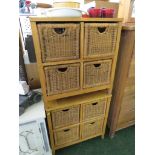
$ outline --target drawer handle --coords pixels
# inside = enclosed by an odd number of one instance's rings
[[[58,34],[63,34],[65,32],[65,28],[54,28],[54,31]]]
[[[93,105],[97,105],[99,103],[97,102],[93,103],[91,104]]]
[[[65,109],[61,111],[67,112],[65,111],[69,111],[69,109]]]
[[[65,68],[58,68],[59,73],[60,72],[64,72],[67,71],[67,67],[63,67]]]
[[[94,68],[95,66],[96,68],[101,66],[101,64],[94,64]]]
[[[94,122],[93,122],[89,124],[91,124],[92,125],[96,123]]]
[[[106,31],[106,27],[98,27],[98,31],[101,33],[104,33]]]
[[[64,132],[66,132],[70,131],[70,129],[65,129]]]

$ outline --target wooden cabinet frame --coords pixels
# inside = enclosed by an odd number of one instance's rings
[[[86,140],[87,139],[81,139],[81,125],[82,121],[82,117],[80,117],[80,140],[78,141],[67,144],[57,147],[54,144],[54,139],[51,115],[51,111],[57,109],[64,107],[62,108],[69,106],[68,103],[58,104],[56,103],[58,99],[60,99],[73,96],[78,95],[94,92],[100,91],[104,91],[101,93],[102,99],[104,95],[104,92],[107,99],[106,111],[104,117],[100,116],[101,119],[104,119],[102,129],[102,133],[95,135],[92,137],[86,138],[88,139],[101,135],[103,139],[105,133],[105,129],[106,127],[109,110],[110,103],[113,84],[117,59],[118,52],[120,39],[122,24],[122,19],[120,18],[62,18],[40,17],[32,17],[30,18],[32,31],[35,50],[37,61],[38,68],[40,79],[43,96],[48,123],[51,145],[53,153],[54,154],[55,154],[55,150],[64,147]],[[37,27],[37,23],[42,23],[40,22],[61,23],[80,23],[80,58],[76,60],[55,61],[55,62],[42,63],[41,54],[40,44]],[[89,58],[84,58],[84,23],[118,23],[118,29],[116,43],[115,49],[114,53],[108,56],[97,57]],[[58,94],[49,96],[46,95],[46,81],[44,71],[44,67],[47,66],[62,64],[69,64],[72,63],[80,63],[81,67],[80,72],[80,90],[76,91],[67,92],[62,94]],[[83,63],[89,61],[107,60],[105,59],[110,59],[112,60],[112,64],[111,75],[110,83],[102,86],[98,86],[89,88],[83,88]],[[72,105],[79,104],[81,109],[80,112],[80,116],[82,116],[82,106],[83,102],[76,102],[79,100],[74,98]],[[86,94],[90,97],[92,95]],[[93,119],[98,119],[98,117],[97,117]],[[90,120],[87,121],[91,121],[91,118]],[[73,124],[76,125],[78,124]]]

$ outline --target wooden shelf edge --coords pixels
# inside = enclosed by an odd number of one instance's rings
[[[51,101],[54,100],[68,97],[82,94],[93,92],[101,90],[103,90],[111,88],[111,85],[107,85],[103,86],[89,88],[85,88],[81,90],[75,90],[71,92],[67,92],[62,94],[58,94],[50,96],[45,97],[47,98],[47,101]]]
[[[61,22],[65,21],[69,21],[74,22],[72,21],[77,22],[101,22],[99,21],[103,22],[101,21],[106,22],[122,22],[123,20],[123,18],[87,18],[71,17],[49,17],[45,16],[39,17],[30,16],[30,21],[33,22],[39,22],[43,21],[41,22],[45,21],[45,22],[49,21],[53,22],[51,21],[57,21]]]

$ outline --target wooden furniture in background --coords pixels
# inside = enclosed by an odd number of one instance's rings
[[[121,37],[120,46],[119,52],[117,65],[115,79],[114,81],[113,94],[110,108],[110,112],[108,120],[108,125],[110,129],[110,136],[113,137],[116,131],[134,124],[135,122],[135,47],[134,49],[135,41],[135,27],[133,23],[128,23],[123,26]]]
[[[39,76],[38,72],[37,63],[28,63],[30,64],[25,64],[26,71],[27,75],[28,83],[31,89],[37,89],[41,87],[40,82]]]
[[[45,106],[47,116],[51,145],[53,153],[55,155],[55,150],[101,135],[103,139],[107,121],[114,78],[120,39],[122,25],[121,24],[122,19],[114,18],[69,18],[31,17],[31,24],[38,68]]]
[[[131,20],[134,21],[134,18],[131,18],[132,11],[134,2],[136,0],[120,0],[119,5],[118,18],[123,18],[123,23],[130,22]]]

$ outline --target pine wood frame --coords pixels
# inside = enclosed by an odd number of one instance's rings
[[[107,99],[107,106],[105,115],[99,117],[100,119],[104,119],[103,125],[102,129],[103,129],[102,133],[95,135],[92,137],[86,138],[88,139],[101,135],[102,138],[104,138],[105,131],[109,109],[112,90],[115,72],[116,65],[119,46],[122,23],[121,25],[122,19],[120,18],[64,18],[38,17],[31,17],[30,19],[33,36],[33,40],[35,49],[36,56],[41,85],[45,107],[47,118],[50,137],[51,146],[52,148],[53,154],[55,154],[55,150],[64,147],[77,143],[78,143],[83,141],[87,139],[81,139],[78,141],[70,143],[57,147],[54,144],[54,139],[52,123],[51,118],[51,111],[58,108],[59,110],[59,106],[57,106],[53,103],[58,99],[87,93],[94,92],[101,90],[107,90],[107,92],[105,96]],[[83,62],[90,61],[101,60],[105,60],[108,59],[112,59],[111,79],[109,84],[102,86],[98,86],[90,88],[80,89],[81,90],[69,92],[61,94],[49,96],[46,95],[46,88],[45,77],[43,68],[46,66],[60,64],[66,64],[79,62],[81,64],[80,75],[80,84],[81,88],[82,88],[83,84]],[[37,24],[39,22],[69,22],[76,22],[80,23],[81,27],[80,34],[80,57],[78,60],[74,60],[58,61],[46,63],[42,63],[41,54],[40,43],[38,35]],[[84,58],[84,23],[87,22],[94,22],[100,23],[98,22],[113,23],[118,23],[118,31],[116,45],[114,54],[113,54],[109,56],[104,56],[97,58],[98,57],[90,58]],[[81,123],[85,123],[80,121],[80,136],[81,134]],[[81,105],[84,103],[80,103],[80,108],[82,109]],[[63,108],[67,105],[62,105]],[[99,118],[98,117],[93,119],[95,119],[95,120]],[[82,110],[80,110],[80,113],[82,113]]]

